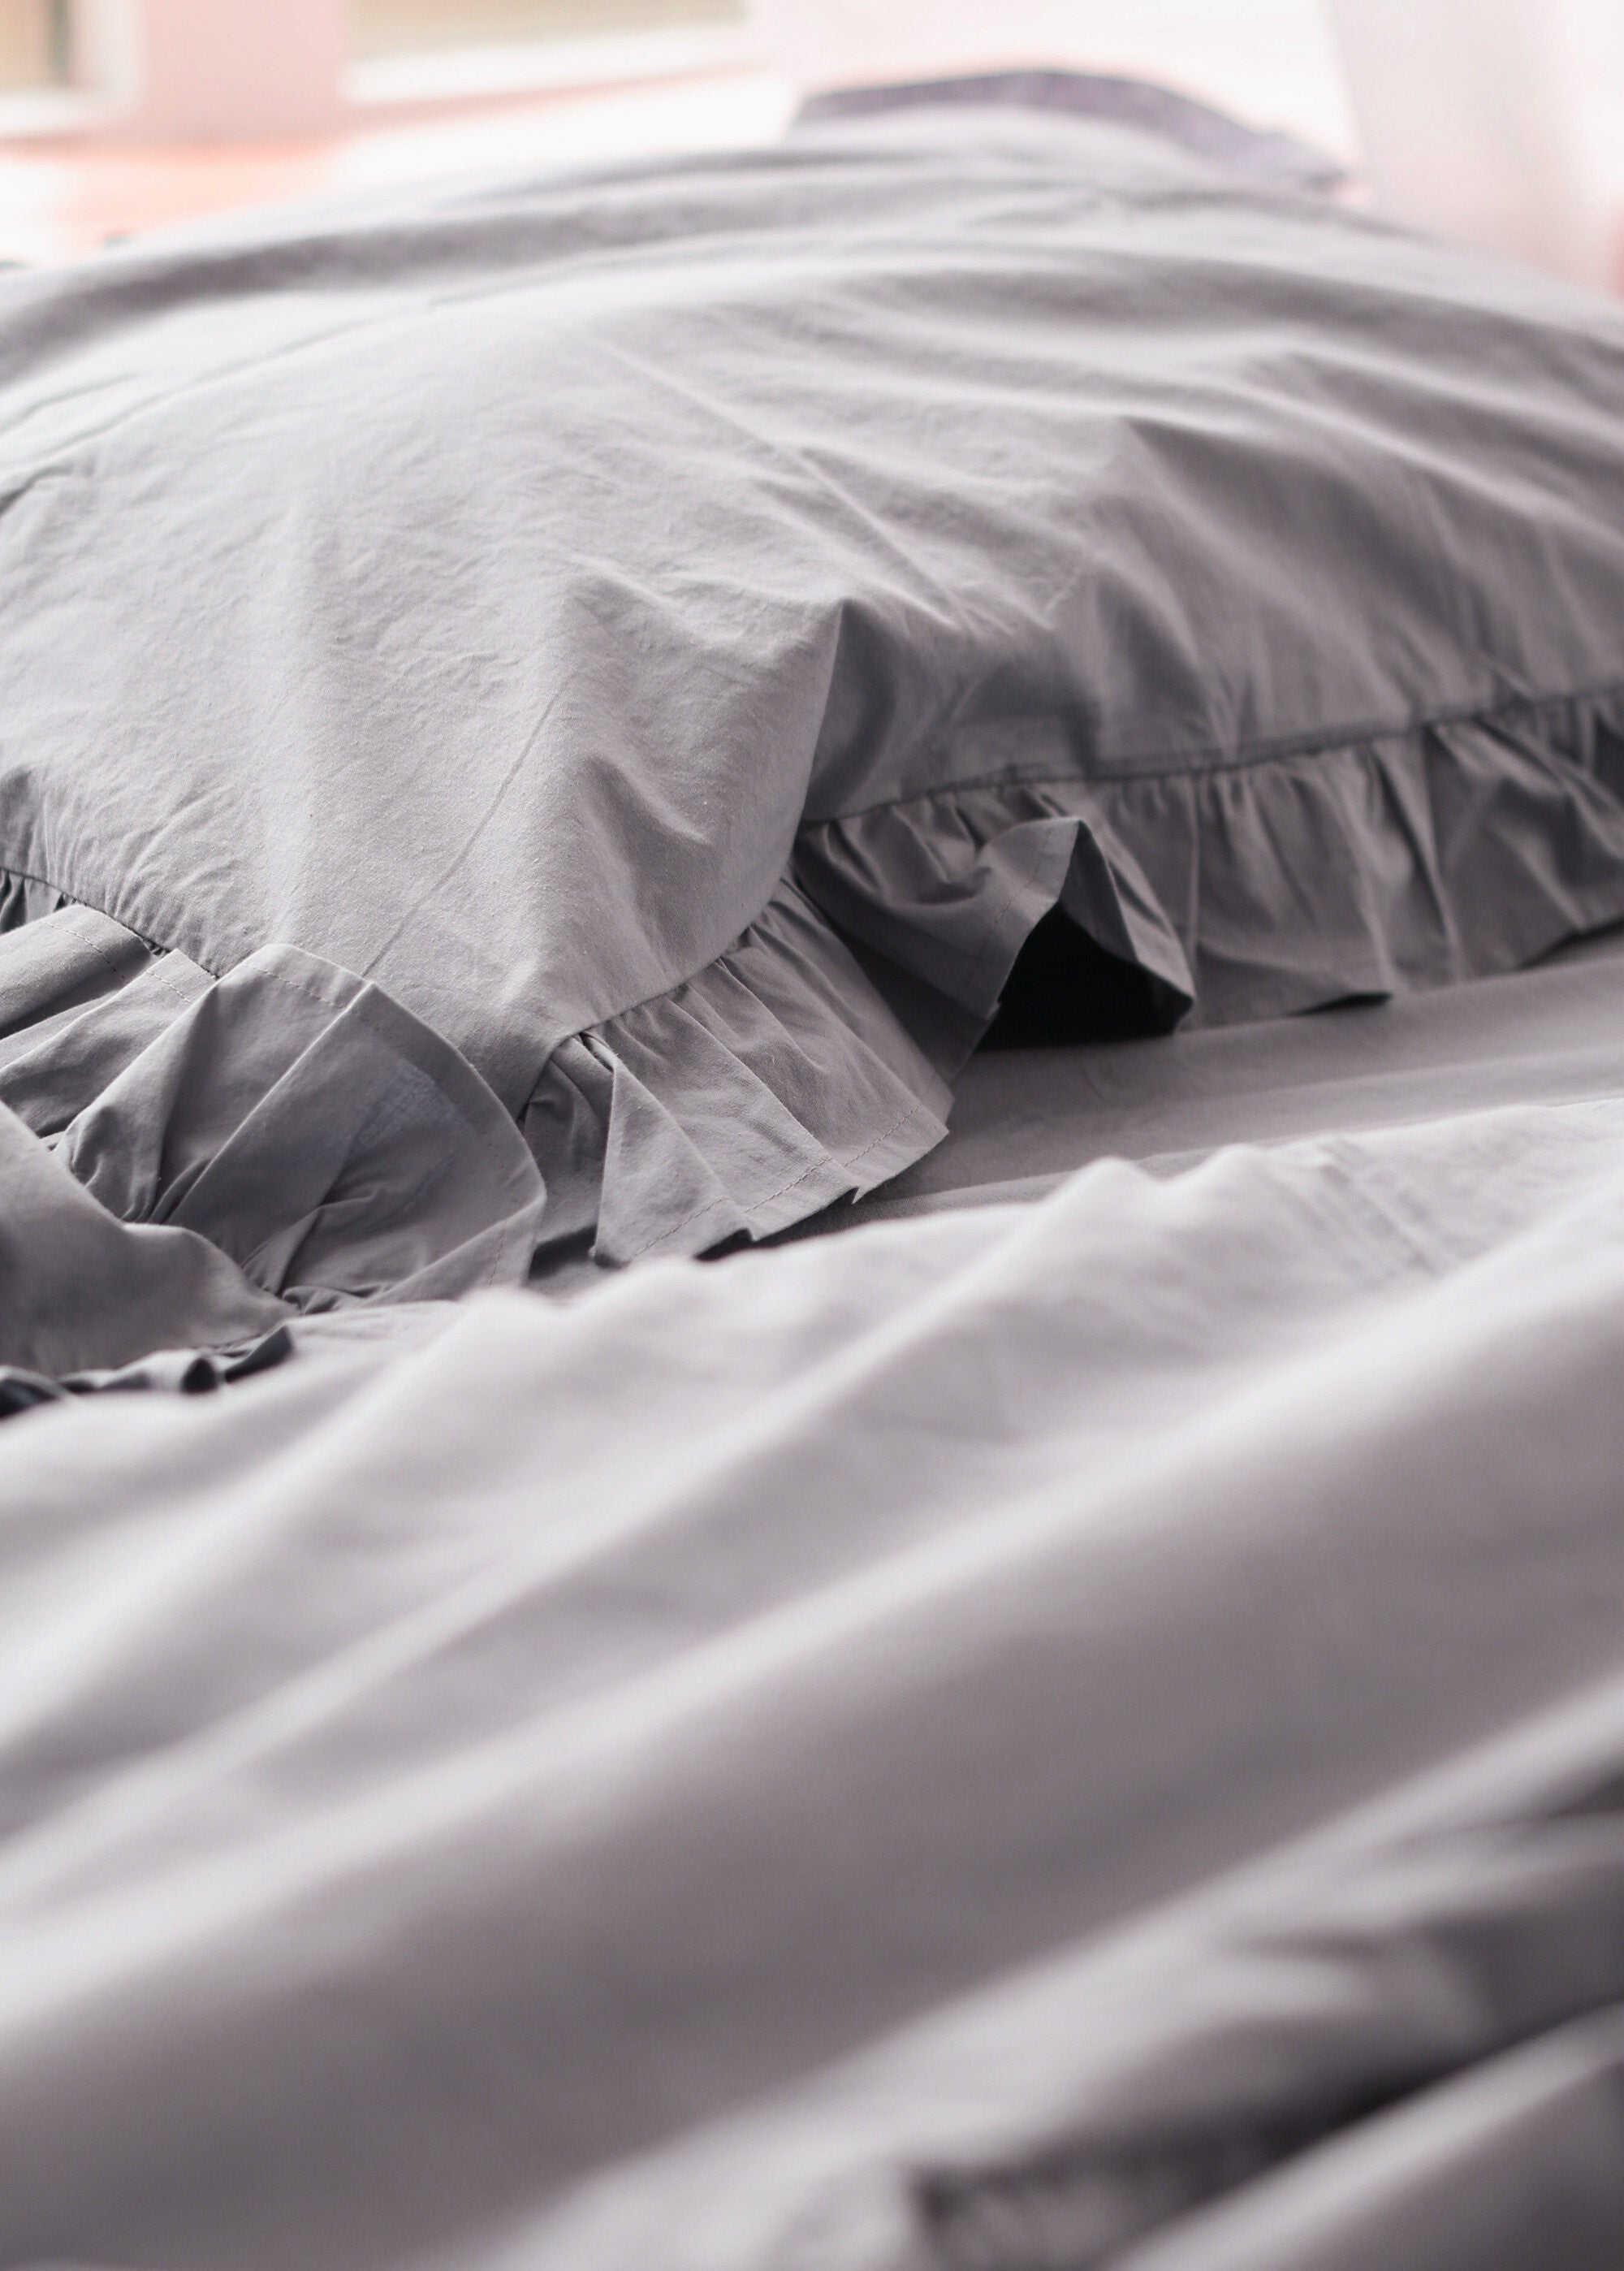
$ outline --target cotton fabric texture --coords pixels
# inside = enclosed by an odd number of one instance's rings
[[[1225,1153],[1169,1183],[1105,1162],[1035,1208],[990,1208],[704,1264],[663,1260],[560,1304],[500,1290],[449,1307],[417,1348],[312,1358],[201,1400],[113,1396],[6,1421],[0,1500],[0,2260],[137,2271],[1607,2271],[1624,2222],[1624,1107],[1613,1098]]]
[[[66,905],[0,940],[0,1416],[68,1388],[212,1385],[289,1351],[292,1319],[441,1300],[526,1277],[545,1205],[541,1177],[515,1122],[463,1057],[374,987],[294,948],[262,949],[218,980],[179,953],[157,954],[91,908]],[[221,1366],[201,1351],[236,1348]]]
[[[12,917],[74,901],[223,986],[256,955],[295,952],[370,988],[456,1052],[524,1133],[545,1189],[541,1264],[627,1260],[767,1234],[899,1171],[940,1137],[953,1077],[993,1010],[1022,939],[1057,901],[1111,952],[1145,968],[1161,1022],[1246,1019],[1514,966],[1624,906],[1624,322],[1616,309],[1223,168],[1120,124],[962,105],[809,128],[779,150],[352,201],[211,227],[0,285],[0,867]]]

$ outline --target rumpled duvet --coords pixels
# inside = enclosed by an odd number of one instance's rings
[[[7,1421],[0,1506],[0,2263],[208,2271],[1598,2271],[1620,2260],[1624,2187],[1624,1102],[1491,1110],[1405,1129],[1227,1151],[1170,1180],[1107,1161],[1042,1203],[902,1223],[714,1263],[657,1261],[568,1302],[507,1292],[408,1307],[394,1339],[315,1336],[303,1360],[205,1398],[107,1396]]]

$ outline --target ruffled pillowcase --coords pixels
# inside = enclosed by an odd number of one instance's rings
[[[81,900],[212,974],[280,942],[357,974],[461,1051],[525,1130],[546,1184],[543,1262],[692,1251],[772,1231],[900,1169],[940,1135],[953,1074],[992,1015],[1025,937],[1056,904],[1145,978],[1159,1020],[1252,1017],[1504,969],[1624,909],[1624,324],[1617,310],[1302,196],[1247,185],[1144,133],[990,108],[972,129],[925,110],[809,131],[782,150],[248,220],[0,287],[0,562],[11,596],[0,658],[0,860],[26,894]]]

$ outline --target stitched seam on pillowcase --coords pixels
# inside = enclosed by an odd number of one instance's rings
[[[123,918],[115,916],[98,900],[55,878],[0,862],[0,877],[37,885],[58,892],[63,897],[102,915],[155,952],[179,952],[216,977],[225,974],[201,962],[200,957],[137,928]]]
[[[515,1124],[519,1123],[534,1101],[553,1056],[565,1039],[578,1039],[587,1032],[601,1032],[604,1027],[641,1009],[668,1000],[691,985],[708,972],[720,965],[742,947],[749,934],[760,927],[779,890],[789,878],[782,876],[758,915],[750,921],[722,951],[692,972],[656,993],[642,998],[623,1009],[614,1011],[569,1035],[562,1036],[539,1068],[530,1095],[522,1109],[513,1115]],[[156,952],[177,951],[194,962],[211,978],[218,980],[229,973],[201,961],[199,957],[185,949],[167,947],[162,942],[136,930],[129,924],[85,896],[51,878],[0,864],[0,878],[8,877],[22,882],[37,883],[44,888],[55,890],[115,922]],[[851,1161],[837,1160],[837,1164],[852,1164],[864,1156],[868,1150],[886,1141],[907,1115],[904,1112],[858,1153],[852,1155]],[[818,1171],[815,1166],[811,1167],[776,1191],[769,1194],[758,1203],[766,1204],[783,1195]],[[679,1231],[705,1212],[705,1207],[700,1207],[676,1225],[674,1231]],[[428,1029],[449,1047],[454,1046],[431,1025]],[[362,979],[361,984],[370,986],[375,981]],[[826,1156],[832,1158],[836,1157],[831,1153]]]
[[[778,878],[762,907],[720,950],[693,971],[653,993],[604,1015],[565,1035],[553,1044],[537,1076],[538,1090],[559,1049],[568,1040],[604,1033],[606,1028],[641,1011],[670,1001],[740,954],[753,933],[761,930],[768,914],[786,887],[805,901],[819,925],[849,954],[849,944],[796,880],[788,868]],[[744,979],[737,980],[763,1009],[768,1006]],[[524,1109],[534,1100],[534,1091]]]
[[[914,804],[945,800],[971,791],[1007,786],[1089,786],[1181,778],[1199,769],[1210,773],[1226,773],[1355,744],[1406,739],[1446,726],[1487,722],[1516,711],[1536,713],[1572,704],[1624,699],[1624,679],[1539,695],[1507,696],[1495,703],[1437,712],[1404,724],[1331,728],[1258,745],[1229,756],[1208,745],[1181,756],[1154,756],[1143,763],[1089,772],[1027,773],[1007,769],[815,817],[803,815],[796,835]],[[0,876],[53,890],[115,922],[155,950],[182,953],[216,979],[226,973],[193,949],[139,928],[83,890],[52,876],[0,861]],[[767,913],[770,899],[727,945],[687,976],[577,1030],[590,1031],[674,993],[736,951]]]
[[[1402,741],[1443,726],[1480,723],[1521,711],[1531,715],[1571,704],[1624,699],[1624,680],[1537,696],[1512,696],[1487,705],[1440,712],[1401,726],[1327,729],[1309,735],[1263,744],[1231,757],[1198,749],[1178,758],[1153,758],[1144,764],[1080,774],[1027,774],[1007,769],[816,818],[804,816],[797,829],[797,836],[915,804],[940,803],[980,789],[1074,786],[1081,788],[1190,777],[1198,769],[1212,774],[1243,771],[1362,741]],[[87,894],[56,878],[0,863],[0,875],[53,890],[118,924],[153,950],[179,952],[217,979],[226,973],[190,949],[139,929]],[[749,934],[761,924],[787,874],[755,917],[717,954],[669,986],[577,1029],[579,1032],[599,1031],[618,1019],[672,996],[738,951]],[[524,1110],[533,1100],[562,1036],[538,1069]],[[899,1120],[874,1141],[885,1141],[900,1123]]]
[[[1231,773],[1298,756],[1322,754],[1359,744],[1406,740],[1446,726],[1487,723],[1516,711],[1533,715],[1574,704],[1624,699],[1624,680],[1554,693],[1509,696],[1494,703],[1437,712],[1401,725],[1339,726],[1257,744],[1230,756],[1209,744],[1181,755],[1158,754],[1138,763],[1080,772],[1029,773],[1007,769],[801,821],[797,834],[914,804],[945,800],[972,790],[1005,786],[1092,786],[1177,778],[1196,773]]]

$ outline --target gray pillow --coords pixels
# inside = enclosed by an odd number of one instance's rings
[[[358,973],[455,1045],[523,1122],[547,1181],[546,1256],[619,1259],[765,1233],[897,1171],[940,1134],[953,1074],[993,1013],[1024,937],[1057,902],[1112,954],[1142,965],[1164,1020],[1249,1018],[1503,969],[1624,912],[1624,323],[1619,310],[1304,196],[1243,182],[1152,135],[1096,122],[990,108],[973,133],[927,108],[810,130],[773,151],[360,200],[220,224],[0,285],[0,855],[16,907],[76,899],[216,974],[277,942]]]

